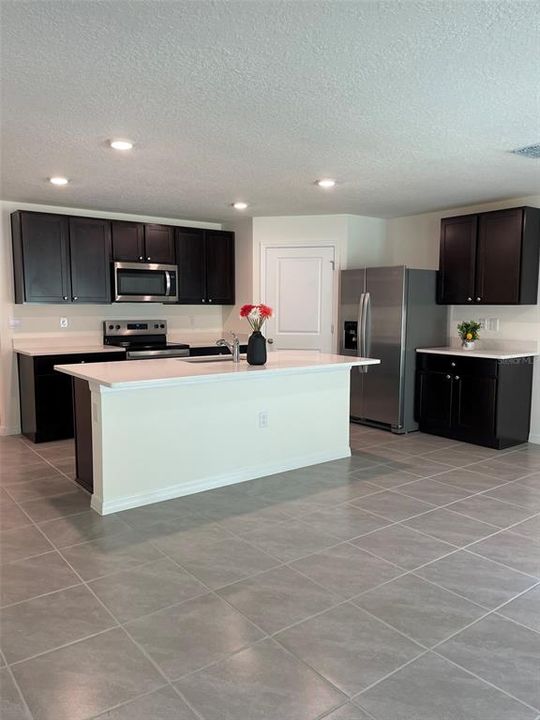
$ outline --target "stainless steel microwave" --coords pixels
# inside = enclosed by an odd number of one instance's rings
[[[152,263],[115,262],[113,266],[114,302],[140,302],[175,303],[178,299],[178,267],[175,265]]]

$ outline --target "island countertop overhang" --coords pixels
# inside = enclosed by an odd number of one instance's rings
[[[173,385],[214,382],[230,380],[248,380],[261,377],[265,375],[292,374],[299,372],[324,372],[348,369],[355,366],[375,365],[381,363],[379,359],[321,353],[314,351],[274,351],[269,354],[266,366],[251,366],[244,360],[237,364],[230,361],[194,362],[187,358],[178,358],[128,361],[120,363],[106,362],[88,365],[78,364],[55,365],[55,370],[86,381],[95,386],[99,386],[100,391],[158,387],[166,385]]]

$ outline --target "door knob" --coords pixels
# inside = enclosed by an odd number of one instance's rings
[[[272,343],[273,345],[274,340],[273,342],[273,338],[267,338],[267,343],[271,345]]]

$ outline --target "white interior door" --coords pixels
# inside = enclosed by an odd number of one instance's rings
[[[274,316],[267,324],[265,335],[273,341],[273,347],[277,349],[285,349],[318,350],[322,352],[332,352],[333,311],[334,299],[334,247],[268,247],[265,251],[265,302],[274,309]]]

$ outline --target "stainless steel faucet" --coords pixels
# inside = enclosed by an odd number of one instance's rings
[[[229,343],[226,339],[222,338],[216,341],[216,345],[228,348],[231,353],[233,362],[238,363],[240,362],[240,342],[238,338],[234,332],[231,332],[233,339],[232,343]]]

